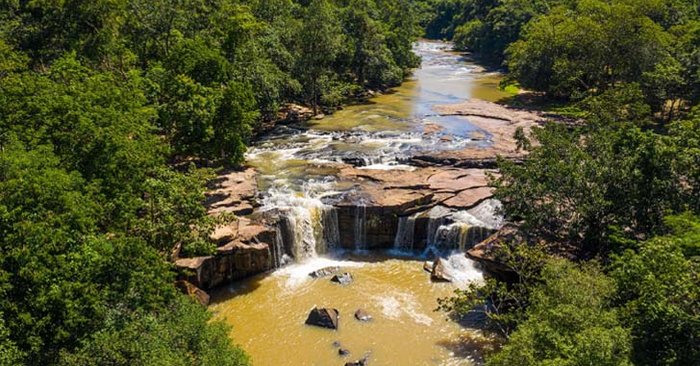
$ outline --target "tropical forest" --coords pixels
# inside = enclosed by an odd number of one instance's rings
[[[0,366],[700,366],[700,2],[691,0],[0,0]]]

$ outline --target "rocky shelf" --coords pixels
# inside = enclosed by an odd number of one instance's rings
[[[337,220],[338,245],[345,248],[357,248],[359,242],[364,249],[392,248],[396,244],[398,230],[409,230],[411,249],[421,249],[426,246],[435,217],[448,217],[440,222],[449,224],[449,212],[464,211],[483,217],[483,206],[490,203],[494,192],[489,186],[489,178],[498,176],[496,162],[498,157],[518,161],[525,159],[525,153],[518,150],[513,134],[520,127],[528,135],[533,127],[546,121],[540,114],[510,108],[478,100],[471,100],[460,104],[434,107],[435,111],[441,115],[460,115],[469,117],[469,122],[487,133],[491,143],[486,146],[471,146],[459,150],[423,152],[408,159],[411,169],[397,170],[373,170],[342,163],[333,163],[337,183],[344,188],[341,194],[324,203],[334,207],[333,220]],[[284,212],[261,213],[258,209],[257,173],[253,168],[224,172],[212,182],[205,204],[212,216],[222,212],[234,213],[239,218],[231,224],[217,228],[210,238],[219,246],[215,255],[192,258],[176,258],[175,263],[181,274],[180,278],[206,290],[246,277],[273,269],[280,264],[281,252],[290,253],[290,241],[296,240],[284,227]],[[470,246],[484,239],[493,232],[495,226],[486,221],[483,225],[473,224],[476,230],[470,237]],[[437,133],[437,128],[424,133]],[[406,222],[410,218],[410,227],[406,229]]]

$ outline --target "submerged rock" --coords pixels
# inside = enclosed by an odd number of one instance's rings
[[[353,362],[349,362],[345,363],[345,366],[366,366],[368,363],[368,356],[366,356],[361,359]]]
[[[339,312],[337,309],[327,308],[313,308],[307,318],[305,324],[310,325],[331,329],[338,329],[338,324]]]
[[[309,276],[313,278],[320,278],[332,275],[340,271],[340,268],[337,266],[334,266],[330,267],[326,267],[309,273]]]
[[[354,315],[357,320],[365,322],[370,321],[374,318],[368,313],[362,309],[358,309],[355,313]]]
[[[443,264],[443,259],[439,258],[434,261],[431,276],[431,280],[438,282],[451,282],[452,280],[451,276],[447,272],[447,270],[444,263]]]
[[[347,285],[353,282],[353,278],[351,274],[346,272],[346,273],[334,275],[331,279],[332,282],[335,282],[342,285]]]

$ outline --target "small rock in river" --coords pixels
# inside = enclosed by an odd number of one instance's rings
[[[353,362],[349,362],[345,363],[345,366],[366,366],[368,362],[368,357],[366,356],[361,359]]]
[[[448,274],[442,259],[438,257],[434,262],[433,268],[432,269],[431,280],[437,282],[451,282],[452,280],[451,276]]]
[[[346,285],[350,284],[353,280],[353,278],[351,274],[347,272],[339,275],[338,274],[334,275],[331,279],[332,282],[334,282],[338,283],[342,285]]]
[[[345,356],[350,354],[350,351],[347,349],[343,348],[339,348],[338,351],[338,355],[341,356]]]
[[[341,343],[338,341],[334,341],[332,344],[333,347],[337,348],[341,347]]]
[[[365,322],[367,321],[371,321],[373,318],[372,316],[362,309],[358,309],[355,313],[354,315],[357,320]]]
[[[428,272],[431,273],[432,273],[433,263],[434,262],[426,261],[425,261],[423,265],[423,269]]]
[[[309,276],[313,278],[318,278],[325,277],[331,275],[340,271],[340,268],[336,266],[332,266],[334,267],[326,267],[309,273]]]

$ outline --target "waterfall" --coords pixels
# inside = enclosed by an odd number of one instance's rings
[[[397,232],[394,243],[394,248],[400,250],[412,250],[414,246],[414,241],[415,225],[417,214],[412,216],[400,217],[399,220]]]
[[[285,248],[284,243],[284,236],[282,226],[279,222],[275,227],[275,239],[273,244],[270,249],[271,253],[271,260],[272,268],[278,268],[285,264],[286,260]]]
[[[366,206],[362,205],[355,206],[354,234],[354,241],[355,249],[367,249],[367,217]]]
[[[431,252],[440,253],[444,253],[456,250],[462,252],[469,249],[479,242],[483,240],[492,232],[493,228],[490,224],[485,223],[478,219],[468,211],[450,212],[443,209],[439,210],[433,209],[429,214],[429,218],[426,247],[426,254]]]
[[[326,253],[328,249],[339,245],[340,240],[337,211],[334,207],[323,203],[320,198],[322,194],[317,193],[327,187],[317,183],[316,186],[305,186],[303,194],[286,189],[270,189],[270,195],[263,199],[263,206],[264,210],[276,211],[279,218],[276,230],[279,239],[275,241],[272,251],[274,266],[280,266],[286,263],[285,253],[290,255],[297,261],[315,257],[320,254]]]

